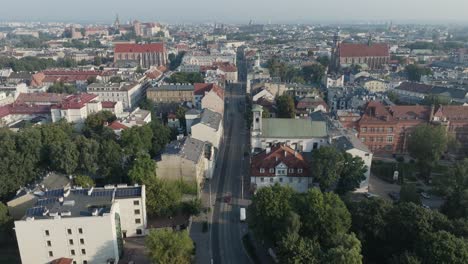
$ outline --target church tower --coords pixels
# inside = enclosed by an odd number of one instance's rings
[[[255,104],[252,109],[253,120],[252,125],[252,136],[257,136],[262,134],[262,119],[263,107]]]

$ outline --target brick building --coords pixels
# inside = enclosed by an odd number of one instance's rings
[[[371,69],[380,69],[384,67],[384,65],[388,64],[390,60],[389,47],[387,44],[380,44],[382,43],[374,44],[339,43],[337,48],[335,57],[337,65],[342,67],[347,66],[354,64],[365,64]]]
[[[167,55],[164,43],[137,44],[127,44],[121,43],[115,45],[114,52],[114,63],[119,66],[140,66],[143,68],[149,68],[152,66],[161,66],[167,64]]]
[[[377,154],[383,154],[406,153],[408,136],[415,127],[422,124],[442,125],[446,127],[448,133],[453,135],[464,148],[468,148],[468,106],[440,106],[436,107],[415,105],[407,106],[385,106],[380,102],[376,101],[372,101],[367,104],[363,115],[354,127],[358,130],[360,140],[367,145],[370,150]]]

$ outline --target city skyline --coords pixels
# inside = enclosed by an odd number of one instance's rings
[[[119,14],[122,22],[134,20],[162,21],[168,23],[201,23],[208,22],[247,23],[252,20],[258,23],[333,23],[366,22],[379,22],[392,21],[396,23],[468,23],[464,10],[468,10],[468,2],[461,0],[448,0],[443,3],[433,0],[426,1],[420,0],[411,1],[395,0],[390,4],[381,0],[374,1],[368,0],[358,0],[351,2],[342,0],[330,2],[295,0],[271,4],[265,1],[257,0],[250,1],[244,0],[220,4],[213,0],[203,0],[195,2],[182,0],[176,5],[169,3],[159,3],[146,0],[135,0],[130,3],[122,0],[113,1],[111,7],[107,1],[99,2],[88,0],[68,3],[65,7],[62,1],[56,0],[33,1],[29,0],[3,3],[0,12],[0,21],[45,21],[91,23],[107,23],[113,20],[116,14]],[[51,7],[54,7],[54,13],[50,13]],[[25,9],[25,5],[30,7]]]

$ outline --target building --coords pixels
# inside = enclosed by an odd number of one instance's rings
[[[224,90],[216,84],[210,83],[194,83],[194,90],[195,104],[197,108],[202,109],[208,108],[224,116]]]
[[[370,77],[366,78],[367,77],[360,77],[355,80],[355,83],[357,83],[362,87],[372,93],[382,93],[388,91],[390,85],[388,82]]]
[[[123,237],[144,235],[147,224],[145,186],[128,187],[119,185],[102,188],[96,188],[84,189],[80,188],[70,189],[58,189],[35,193],[38,197],[37,201],[34,206],[27,209],[24,217],[20,220],[15,221],[15,230],[22,263],[27,264],[47,264],[60,257],[72,258],[77,263],[117,263],[123,252]]]
[[[97,95],[89,94],[79,94],[77,95],[73,95],[68,97],[63,100],[59,104],[55,104],[51,106],[50,110],[52,122],[57,122],[64,119],[68,122],[72,122],[76,124],[83,123],[89,114],[98,112],[102,110],[102,105]]]
[[[189,84],[165,84],[158,87],[151,88],[147,90],[147,98],[151,100],[156,103],[178,103],[189,102],[195,105],[194,92],[194,86]]]
[[[199,140],[210,143],[214,147],[218,150],[223,136],[223,116],[219,113],[206,108],[202,112],[199,119],[196,119],[192,124],[190,129],[192,137]]]
[[[123,107],[125,110],[129,110],[134,109],[143,98],[147,88],[148,84],[146,83],[133,82],[131,83],[124,82],[120,83],[93,83],[87,86],[87,93],[98,95],[100,99],[104,101],[117,102],[122,102]]]
[[[326,122],[322,121],[314,121],[310,119],[264,118],[262,116],[263,108],[258,105],[254,105],[252,110],[253,118],[251,137],[251,141],[252,151],[254,152],[265,149],[279,143],[283,143],[285,144],[294,150],[301,152],[310,152],[330,143],[330,139],[328,135],[328,130]]]
[[[336,52],[335,57],[336,63],[338,67],[347,67],[354,64],[365,64],[370,69],[382,69],[389,63],[390,59],[389,47],[387,44],[379,43],[374,44],[372,43],[365,44],[349,43],[339,43]]]
[[[252,157],[250,168],[250,180],[252,187],[256,189],[272,186],[277,183],[282,186],[288,186],[299,192],[306,192],[309,188],[313,187],[313,179],[310,172],[308,163],[305,159],[302,154],[283,144],[277,144],[266,148],[266,149]]]
[[[318,97],[306,97],[299,100],[296,106],[296,115],[299,116],[304,117],[308,117],[311,113],[319,111],[324,112],[328,112],[328,106],[322,98]]]
[[[322,80],[322,84],[327,88],[332,87],[343,87],[344,85],[344,75],[333,75],[327,74],[329,75],[325,75]]]
[[[137,44],[131,44],[117,43],[114,48],[114,63],[118,66],[128,66],[132,67],[139,66],[143,68],[149,68],[152,66],[161,66],[166,65],[167,61],[167,56],[166,49],[164,43]]]
[[[447,128],[447,132],[453,136],[461,145],[464,150],[468,149],[468,105],[449,105],[447,106],[440,106],[434,109],[434,113],[432,116],[431,122],[436,125],[442,125]]]
[[[204,178],[211,178],[214,165],[214,152],[212,148],[208,146],[205,142],[191,137],[186,137],[181,139],[174,141],[167,145],[164,151],[161,155],[161,159],[156,162],[156,172],[159,177],[170,180],[181,180],[185,182],[189,182],[196,183],[199,188],[204,181]]]
[[[185,64],[191,65],[206,66],[210,66],[214,64],[215,63],[223,62],[227,62],[233,65],[236,65],[236,55],[234,54],[227,54],[205,55],[197,55],[189,54],[184,56],[182,61],[182,65],[187,65]]]

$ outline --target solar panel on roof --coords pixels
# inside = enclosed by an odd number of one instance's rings
[[[38,207],[29,208],[26,213],[27,216],[42,216],[43,214],[46,210],[46,208],[42,206]]]
[[[116,193],[116,197],[126,197],[137,196],[141,196],[141,188],[139,187],[135,188],[133,188],[117,189]]]

